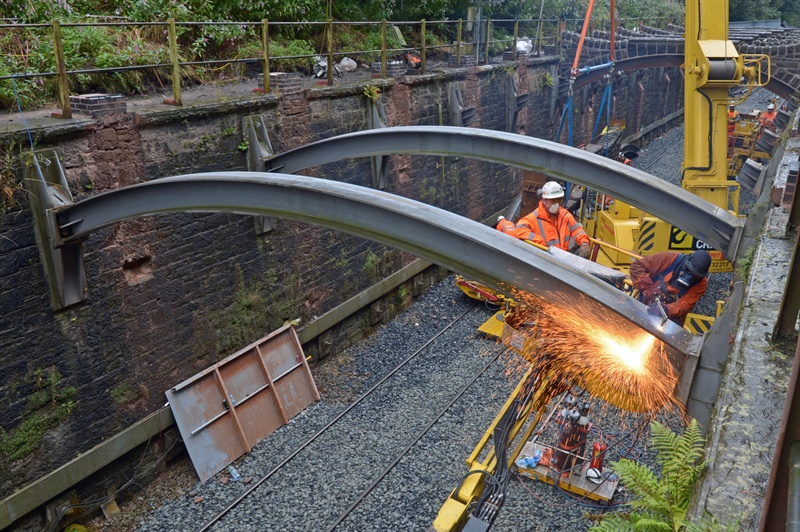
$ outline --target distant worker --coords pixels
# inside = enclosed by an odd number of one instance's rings
[[[635,288],[640,290],[638,299],[647,305],[653,305],[656,299],[660,299],[664,306],[668,318],[682,327],[688,315],[706,291],[708,284],[707,275],[712,259],[707,251],[695,251],[689,256],[675,252],[660,252],[637,260],[630,266],[630,276]]]
[[[777,112],[774,104],[770,103],[767,107],[767,110],[760,115],[758,119],[760,125],[762,129],[768,129],[774,132],[775,128],[775,124],[774,123],[777,116]]]
[[[577,254],[583,258],[589,258],[590,252],[590,239],[580,223],[575,220],[574,216],[561,205],[564,200],[564,190],[558,182],[552,181],[545,183],[541,191],[541,199],[538,207],[528,215],[522,218],[516,224],[500,216],[496,228],[502,232],[523,240],[550,247],[554,246],[565,251],[570,252],[577,247]]]
[[[627,157],[625,153],[620,152],[618,155],[618,161],[623,163],[625,165],[632,166],[632,161],[631,159]]]
[[[728,110],[727,117],[728,145],[729,147],[733,146],[735,141],[733,137],[736,125],[735,124],[741,120],[739,113],[736,110],[734,104],[730,104]]]

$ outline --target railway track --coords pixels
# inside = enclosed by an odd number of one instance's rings
[[[502,347],[477,336],[476,327],[492,313],[470,302],[459,301],[458,307],[466,307],[396,365],[384,375],[361,394],[357,400],[340,411],[294,449],[275,449],[283,458],[214,515],[192,528],[198,530],[308,530],[365,530],[364,526],[377,529],[417,529],[429,527],[440,504],[464,472],[463,461],[515,383],[504,376],[507,356]],[[454,422],[461,426],[472,426],[470,440],[447,441],[452,437],[450,427]],[[449,447],[456,444],[445,463],[428,455],[432,447]],[[402,510],[403,500],[427,507],[426,511]],[[430,477],[422,480],[416,468],[422,465]],[[451,476],[431,467],[438,462],[441,468],[453,470]],[[483,403],[487,397],[492,398],[476,414],[474,407]],[[406,493],[400,500],[390,501],[396,493]]]

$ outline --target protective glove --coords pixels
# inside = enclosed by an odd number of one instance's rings
[[[578,254],[581,257],[585,259],[589,259],[590,255],[590,245],[587,243],[583,243],[585,244],[581,244]]]
[[[660,288],[657,284],[653,284],[652,286],[648,288],[643,291],[644,301],[647,305],[655,301],[654,300],[660,296],[662,292]]]
[[[649,304],[647,309],[647,313],[658,317],[661,318],[662,316],[661,312],[657,303],[655,302]]]

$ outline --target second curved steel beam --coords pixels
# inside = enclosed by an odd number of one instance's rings
[[[556,301],[561,305],[576,305],[589,315],[602,316],[617,315],[615,321],[628,324],[632,333],[642,328],[668,345],[673,366],[679,371],[683,370],[688,352],[697,348],[692,336],[671,321],[661,330],[657,320],[647,314],[645,306],[609,285],[571,267],[549,255],[480,223],[423,203],[380,191],[344,183],[302,176],[252,172],[221,172],[164,178],[97,195],[52,212],[54,226],[60,231],[61,244],[80,240],[98,229],[127,219],[172,212],[233,212],[242,214],[274,216],[307,222],[354,234],[404,250],[455,271],[508,291],[516,288]]]
[[[544,140],[516,134],[473,128],[438,126],[405,126],[351,133],[316,142],[270,158],[265,162],[266,170],[294,173],[307,168],[343,159],[390,154],[411,154],[455,156],[478,159],[543,172],[560,179],[584,185],[636,206],[700,239],[723,253],[726,258],[733,261],[744,222],[726,210],[718,207],[689,192],[644,172],[583,150]]]

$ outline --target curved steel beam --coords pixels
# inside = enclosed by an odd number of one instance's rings
[[[317,142],[272,157],[265,162],[268,171],[274,170],[292,174],[307,168],[347,158],[399,153],[454,156],[479,159],[538,171],[606,193],[622,201],[634,205],[698,238],[720,251],[731,261],[734,257],[744,222],[726,210],[718,207],[685,190],[670,184],[645,172],[579,149],[548,141],[516,134],[472,128],[437,126],[410,126],[386,128],[347,134]]]
[[[224,211],[242,214],[273,216],[297,220],[336,229],[404,250],[455,271],[508,291],[515,288],[556,300],[563,305],[577,305],[592,315],[607,316],[610,310],[634,331],[644,329],[668,345],[674,366],[681,371],[694,337],[671,321],[661,330],[656,319],[648,315],[644,305],[597,279],[575,269],[551,256],[482,224],[426,204],[384,192],[344,183],[303,176],[252,172],[221,172],[164,178],[97,195],[50,212],[61,236],[58,245],[76,241],[101,228],[127,219],[171,212],[209,212]]]
[[[655,55],[642,56],[621,60],[614,63],[614,72],[630,72],[649,68],[670,67],[681,67],[685,59],[684,54],[653,54]],[[786,100],[791,100],[795,97],[800,96],[800,90],[796,89],[782,80],[772,76],[764,86],[767,90]],[[597,71],[584,75],[578,76],[573,83],[573,90],[577,90],[601,80],[609,72],[605,71]],[[569,84],[560,84],[559,89],[559,96],[566,96],[569,89]],[[761,83],[766,76],[762,73]]]

